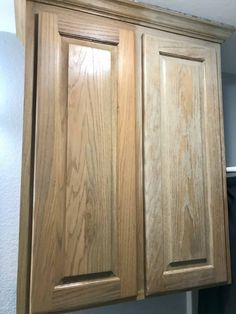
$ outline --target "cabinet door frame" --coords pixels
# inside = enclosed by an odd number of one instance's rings
[[[223,127],[220,62],[220,45],[205,42],[195,39],[182,37],[178,35],[154,32],[144,32],[143,37],[143,58],[144,102],[144,127],[153,124],[149,131],[144,132],[143,142],[144,148],[144,173],[145,223],[146,221],[145,230],[146,241],[151,242],[151,234],[156,233],[159,237],[159,241],[153,239],[153,244],[145,242],[146,256],[146,294],[148,295],[170,291],[181,290],[186,290],[190,288],[216,284],[230,281],[230,263],[229,254],[228,231],[227,201],[223,131]],[[213,171],[211,166],[209,169],[217,178],[216,172],[220,172],[219,179],[219,186],[222,208],[217,210],[217,214],[222,218],[221,222],[221,231],[224,230],[222,235],[224,239],[220,242],[225,252],[222,267],[219,267],[221,257],[216,255],[210,256],[207,262],[202,259],[190,261],[189,266],[187,261],[182,264],[183,269],[181,278],[181,263],[171,263],[167,269],[165,269],[163,247],[163,238],[164,230],[161,229],[169,227],[163,223],[160,206],[154,206],[159,202],[161,205],[161,201],[158,197],[162,192],[148,192],[151,182],[145,179],[145,175],[152,173],[151,167],[156,174],[156,180],[154,185],[161,189],[161,181],[160,177],[161,173],[165,176],[165,169],[160,168],[160,153],[158,148],[156,154],[152,149],[153,143],[157,140],[157,145],[161,145],[159,138],[156,133],[160,126],[160,121],[154,121],[157,114],[161,117],[161,109],[156,109],[161,103],[160,96],[160,81],[159,77],[160,69],[160,63],[159,58],[176,58],[182,60],[187,60],[203,64],[204,71],[207,71],[207,87],[211,86],[213,87],[208,96],[204,95],[213,107],[210,109],[214,113],[212,117],[219,141],[217,144],[217,157],[220,161],[217,165],[217,170]],[[210,237],[214,238],[214,246],[217,246],[216,241],[217,227],[209,226],[213,231],[209,231]],[[210,151],[208,143],[204,143],[208,157],[207,162],[209,166],[209,158],[214,155]],[[208,114],[203,123],[203,128],[207,129],[205,134],[211,134],[207,125]],[[148,151],[152,153],[153,159],[149,169],[148,165]],[[149,113],[145,117],[145,109],[149,107],[154,110],[149,109]],[[207,195],[208,199],[212,197],[213,189]],[[218,271],[215,274],[214,264],[216,262]],[[207,181],[208,188],[212,189],[212,185]],[[206,99],[203,104],[206,112]],[[205,174],[205,178],[209,181],[209,176]],[[147,133],[150,136],[148,145]],[[214,77],[213,82],[208,78]],[[212,103],[215,95],[215,104]],[[157,173],[157,166],[159,170],[159,176]],[[213,243],[211,238],[210,245]],[[151,62],[155,63],[156,59],[156,66]],[[162,221],[161,225],[158,221]],[[159,255],[159,263],[157,259]],[[158,134],[161,134],[159,129]]]
[[[72,38],[72,44],[77,38],[83,41],[90,41],[118,47],[119,58],[125,60],[117,65],[119,81],[123,84],[117,83],[120,110],[124,116],[117,122],[117,131],[122,142],[117,152],[123,160],[117,170],[119,176],[130,162],[128,182],[124,175],[117,187],[118,194],[127,196],[119,199],[119,221],[123,227],[119,229],[118,253],[121,259],[119,269],[123,284],[119,285],[121,280],[115,277],[105,279],[109,287],[112,282],[118,289],[113,297],[99,301],[95,299],[90,305],[87,300],[81,307],[100,304],[124,298],[133,298],[137,295],[136,246],[136,181],[135,169],[136,165],[135,146],[135,88],[134,73],[135,69],[134,58],[134,35],[132,29],[121,24],[114,25],[111,20],[68,10],[35,4],[27,2],[27,31],[26,64],[24,122],[24,132],[22,178],[20,230],[19,264],[18,271],[17,302],[17,314],[29,313],[31,269],[32,223],[33,188],[34,184],[33,176],[35,169],[34,160],[35,156],[34,143],[36,137],[34,128],[36,111],[34,103],[38,100],[35,91],[35,74],[37,70],[37,48],[37,25],[42,28],[42,18],[58,27],[58,36],[54,31],[54,40],[58,42],[57,37]],[[130,161],[127,154],[122,153],[130,148],[132,152]],[[123,179],[130,184],[130,188],[124,188]],[[127,260],[126,255],[133,251],[131,260]],[[127,124],[132,136],[126,136]],[[132,62],[126,57],[127,53],[133,56]],[[127,220],[126,213],[129,206],[130,216]],[[130,87],[125,89],[127,93],[122,92],[125,85]],[[113,295],[112,289],[108,288],[109,294]],[[70,27],[69,19],[74,25]],[[71,309],[79,307],[71,305]],[[131,276],[129,281],[128,268]],[[128,68],[130,73],[125,75]],[[56,311],[61,309],[51,308]],[[60,286],[58,290],[60,295]]]

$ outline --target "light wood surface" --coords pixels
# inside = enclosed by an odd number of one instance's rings
[[[65,111],[63,109],[59,94],[60,90],[60,55],[61,39],[58,32],[56,15],[46,13],[39,15],[38,30],[38,49],[36,111],[34,184],[32,248],[31,275],[30,308],[30,313],[44,312],[50,310],[52,295],[52,287],[55,279],[60,280],[55,272],[57,271],[57,267],[56,258],[59,263],[63,263],[61,256],[57,256],[57,252],[63,244],[62,240],[64,202],[65,194],[65,173],[63,165],[65,161],[65,125],[62,123],[65,118]]]
[[[117,132],[118,140],[117,148],[118,160],[118,183],[117,187],[118,209],[120,216],[118,223],[119,245],[118,249],[120,253],[120,268],[119,275],[123,284],[121,287],[121,297],[137,295],[137,258],[136,235],[137,229],[136,225],[137,221],[136,204],[136,131],[135,133],[136,121],[134,118],[136,114],[135,91],[135,55],[134,36],[133,31],[121,30],[120,35],[118,72],[118,128]]]
[[[134,36],[132,31],[117,29],[119,43],[111,45],[61,36],[59,19],[56,14],[39,12],[37,60],[37,83],[36,114],[33,218],[30,301],[30,313],[67,310],[134,296],[137,294],[136,253],[136,240],[135,131]],[[83,38],[85,38],[86,25]]]
[[[99,48],[82,46],[74,44],[69,44],[68,91],[68,116],[67,147],[67,180],[65,219],[65,276],[69,276],[112,271],[112,232],[113,218],[112,211],[114,210],[112,201],[116,196],[112,180],[116,181],[116,173],[112,173],[113,165],[112,146],[112,121],[117,109],[112,107],[112,88],[114,84],[111,79],[114,72],[111,62],[112,60],[111,51]]]
[[[220,133],[222,164],[222,175],[223,197],[223,201],[224,205],[223,209],[224,215],[224,222],[226,233],[225,241],[225,245],[227,253],[227,259],[226,263],[228,275],[228,281],[229,285],[232,281],[231,272],[231,258],[230,249],[229,228],[228,209],[227,186],[226,181],[227,183],[227,174],[225,171],[226,164],[225,155],[226,150],[225,149],[224,126],[223,102],[222,87],[222,79],[221,56],[221,45],[218,45],[216,49],[217,51],[217,70],[218,68],[217,77],[219,89],[218,91],[219,93],[219,98],[220,120]]]
[[[24,46],[25,44],[25,37],[26,29],[25,31],[26,25],[26,0],[14,0],[15,12],[16,33],[17,36],[22,43]]]
[[[228,244],[227,205],[224,162],[219,45],[214,43],[174,34],[178,33],[212,41],[222,41],[233,29],[164,10],[124,0],[114,2],[101,0],[90,3],[85,0],[51,1],[27,1],[26,72],[24,126],[24,136],[19,260],[17,302],[17,314],[56,312],[94,306],[131,297],[143,298],[149,294],[186,289],[229,281],[230,269]],[[170,34],[157,29],[167,30]]]
[[[144,173],[145,195],[146,247],[146,276],[147,294],[179,289],[184,289],[211,283],[227,281],[226,250],[225,242],[226,234],[224,223],[224,205],[221,167],[222,163],[220,142],[219,105],[217,71],[216,48],[199,44],[198,40],[185,41],[166,37],[160,38],[154,36],[146,35],[143,40],[144,106]]]
[[[157,29],[189,36],[191,37],[204,39],[216,42],[223,42],[235,29],[234,27],[188,15],[166,9],[156,6],[139,3],[129,0],[113,0],[115,1],[99,0],[94,1],[86,0],[36,0],[37,2],[44,3],[86,12],[115,19],[126,22]]]
[[[17,285],[17,314],[22,314],[29,313],[29,298],[30,278],[31,256],[32,219],[32,198],[33,176],[33,148],[34,128],[35,121],[34,120],[34,113],[35,109],[33,105],[32,106],[35,97],[34,90],[34,80],[33,76],[34,70],[34,26],[34,20],[31,13],[31,4],[27,3],[27,9],[26,32],[27,36],[25,58],[26,58],[25,73],[25,79],[24,94],[24,111],[23,134],[22,168],[21,185],[21,189],[20,214],[18,262]]]

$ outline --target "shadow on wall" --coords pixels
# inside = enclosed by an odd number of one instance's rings
[[[0,32],[0,313],[9,314],[15,314],[17,266],[18,252],[19,209],[20,199],[20,180],[22,141],[23,99],[24,73],[24,48],[14,34],[5,32]]]

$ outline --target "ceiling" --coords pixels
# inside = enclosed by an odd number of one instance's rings
[[[135,2],[139,2],[157,5],[166,8],[181,12],[200,17],[210,19],[215,21],[224,23],[232,25],[236,27],[236,0],[141,0]],[[224,43],[222,47],[222,70],[225,72],[236,74],[236,33]]]

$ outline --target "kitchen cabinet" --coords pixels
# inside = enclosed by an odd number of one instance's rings
[[[143,39],[144,55],[143,71],[144,75],[144,176],[145,198],[146,238],[146,270],[147,294],[178,289],[197,287],[209,284],[224,282],[227,277],[227,256],[224,217],[224,191],[222,187],[223,178],[222,167],[222,140],[220,136],[220,113],[219,78],[217,55],[219,51],[215,45],[210,44],[193,39],[184,39],[177,36],[166,35],[162,36],[145,35]]]
[[[85,0],[72,1],[28,1],[26,17],[26,69],[23,155],[17,313],[44,313],[66,311],[127,299],[143,298],[148,295],[228,282],[230,278],[224,166],[224,149],[222,127],[220,66],[219,43],[232,32],[233,28],[127,1],[96,1],[92,4]]]

